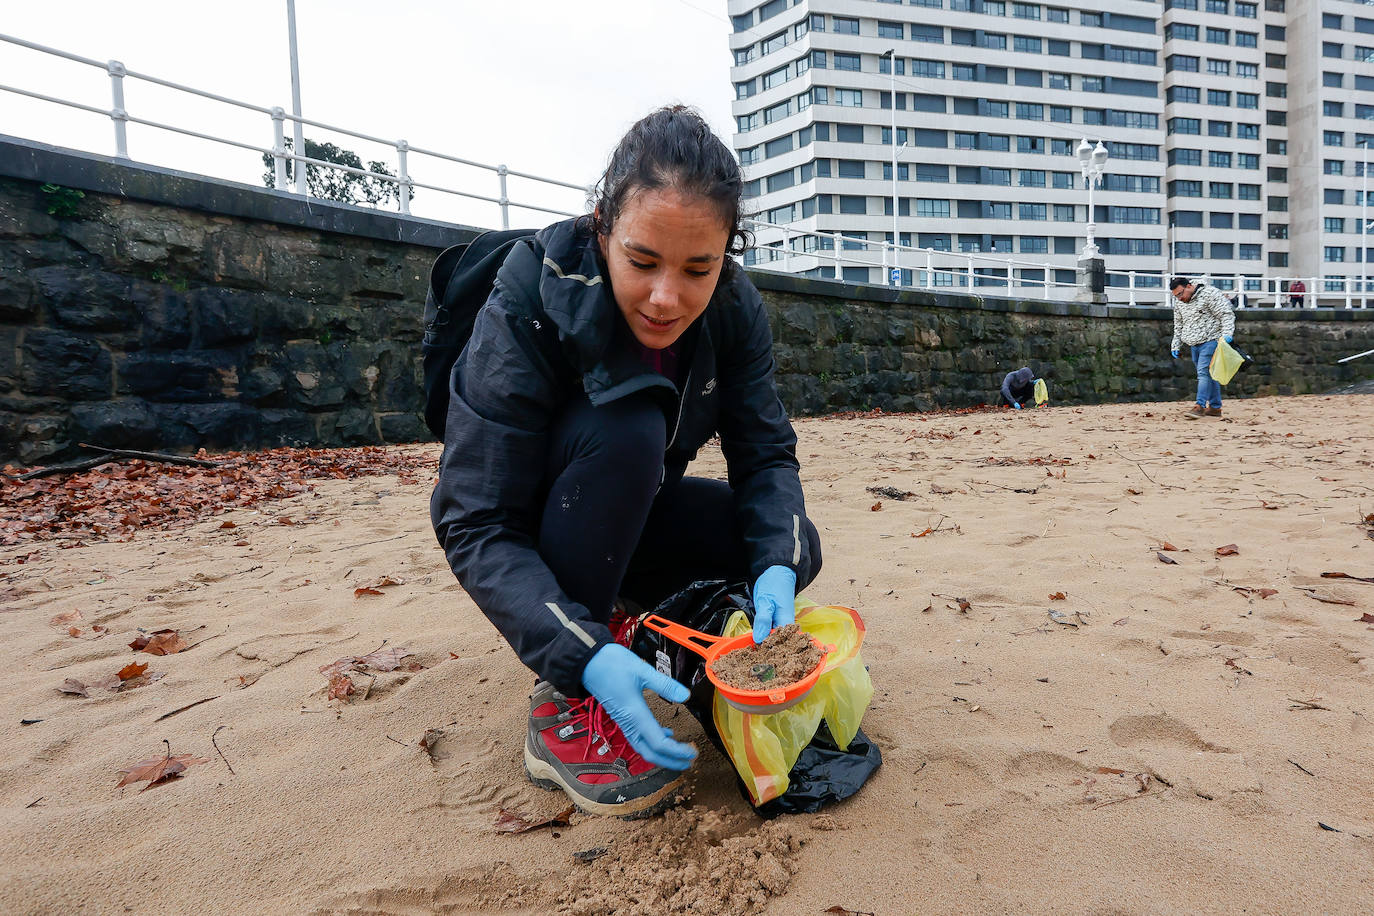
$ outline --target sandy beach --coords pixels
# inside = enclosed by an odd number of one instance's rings
[[[877,691],[862,727],[883,749],[884,765],[855,798],[816,814],[761,821],[735,789],[733,772],[685,711],[657,707],[678,734],[703,746],[685,803],[662,817],[631,823],[572,814],[569,823],[511,835],[496,830],[498,808],[546,819],[567,803],[524,779],[520,754],[533,678],[455,582],[434,540],[427,509],[437,446],[403,448],[425,471],[312,482],[309,491],[115,539],[21,540],[0,551],[0,912],[27,913],[770,913],[1111,913],[1369,913],[1374,901],[1374,624],[1374,583],[1321,574],[1374,578],[1374,395],[1227,400],[1224,420],[1184,421],[1181,403],[796,420],[808,508],[824,536],[825,570],[805,594],[817,602],[857,608],[868,626],[863,653]],[[395,670],[353,673],[354,694],[331,700],[324,665],[400,647]],[[161,785],[116,787],[123,769],[172,754],[204,759]],[[164,656],[133,651],[128,643],[160,629],[176,629],[190,647]],[[130,663],[147,664],[144,686],[98,687]],[[691,473],[723,476],[719,451],[708,452]],[[88,697],[62,690],[69,679],[87,686]]]

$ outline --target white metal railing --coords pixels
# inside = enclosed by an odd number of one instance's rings
[[[111,107],[106,109],[20,87],[0,84],[2,91],[110,118],[113,127],[115,156],[129,160],[127,125],[131,123],[171,132],[270,156],[274,164],[275,187],[290,192],[286,164],[294,163],[293,169],[322,168],[394,184],[400,213],[409,215],[411,195],[416,188],[499,205],[502,228],[510,228],[510,210],[514,208],[561,216],[579,215],[530,201],[512,200],[508,193],[508,178],[514,177],[587,194],[588,187],[511,169],[504,165],[491,165],[409,144],[405,139],[387,139],[287,113],[281,106],[267,107],[223,96],[129,69],[117,59],[103,62],[0,33],[0,41],[105,71],[111,81]],[[272,147],[215,135],[131,114],[125,102],[125,79],[138,80],[269,117],[272,124]],[[287,120],[388,147],[395,152],[397,167],[396,175],[370,171],[307,156],[304,149],[287,149],[285,124]],[[495,173],[499,194],[493,196],[417,180],[411,168],[410,154]],[[304,181],[296,182],[297,192],[306,194]]]
[[[1049,300],[1054,289],[1077,292],[1079,283],[1053,280],[1055,271],[1067,269],[1062,263],[1040,262],[979,252],[958,252],[875,241],[847,234],[845,230],[811,230],[749,218],[747,227],[781,233],[780,244],[757,245],[753,250],[755,268],[796,274],[829,265],[835,277],[843,277],[843,267],[894,269],[911,274],[912,282],[903,288],[938,289],[956,287],[1000,287],[1008,297],[1017,290],[1032,291]],[[1374,304],[1374,277],[1308,277],[1176,272],[1217,287],[1235,300],[1237,307],[1363,308]],[[1126,270],[1108,272],[1109,277],[1125,275],[1126,285],[1107,284],[1106,291],[1110,302],[1129,305],[1168,305],[1168,271]],[[1017,276],[1017,269],[1038,271],[1036,277]],[[1289,291],[1295,281],[1302,281],[1306,291]]]

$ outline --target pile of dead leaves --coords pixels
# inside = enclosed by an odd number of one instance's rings
[[[22,480],[14,479],[15,468],[0,479],[0,500],[7,508],[0,520],[0,546],[55,539],[129,540],[139,528],[165,529],[182,526],[233,508],[244,508],[309,492],[313,480],[396,474],[402,483],[418,483],[429,479],[437,466],[432,453],[413,448],[362,447],[334,449],[285,448],[258,452],[206,455],[203,449],[196,457],[223,462],[217,467],[194,467],[139,460],[112,462],[87,471]]]

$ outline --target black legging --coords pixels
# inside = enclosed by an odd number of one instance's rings
[[[572,398],[552,424],[545,482],[547,493],[539,533],[539,552],[569,597],[588,608],[599,622],[607,622],[616,596],[623,595],[648,609],[698,578],[747,579],[749,572],[744,544],[737,523],[732,489],[724,481],[664,475],[666,424],[662,410],[648,395],[636,394],[593,408],[583,394]],[[815,526],[805,518],[800,530],[808,542],[809,567],[798,571],[797,590],[814,580],[820,569],[820,542]]]

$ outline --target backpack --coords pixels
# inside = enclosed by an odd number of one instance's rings
[[[499,271],[509,258],[514,269],[507,274],[506,291],[528,306],[539,303],[538,281],[543,259],[534,240],[535,230],[500,230],[484,232],[469,242],[447,248],[436,258],[432,267],[424,311],[423,366],[424,416],[427,427],[443,442],[450,395],[450,380],[453,367],[471,335],[477,315],[490,294]]]

